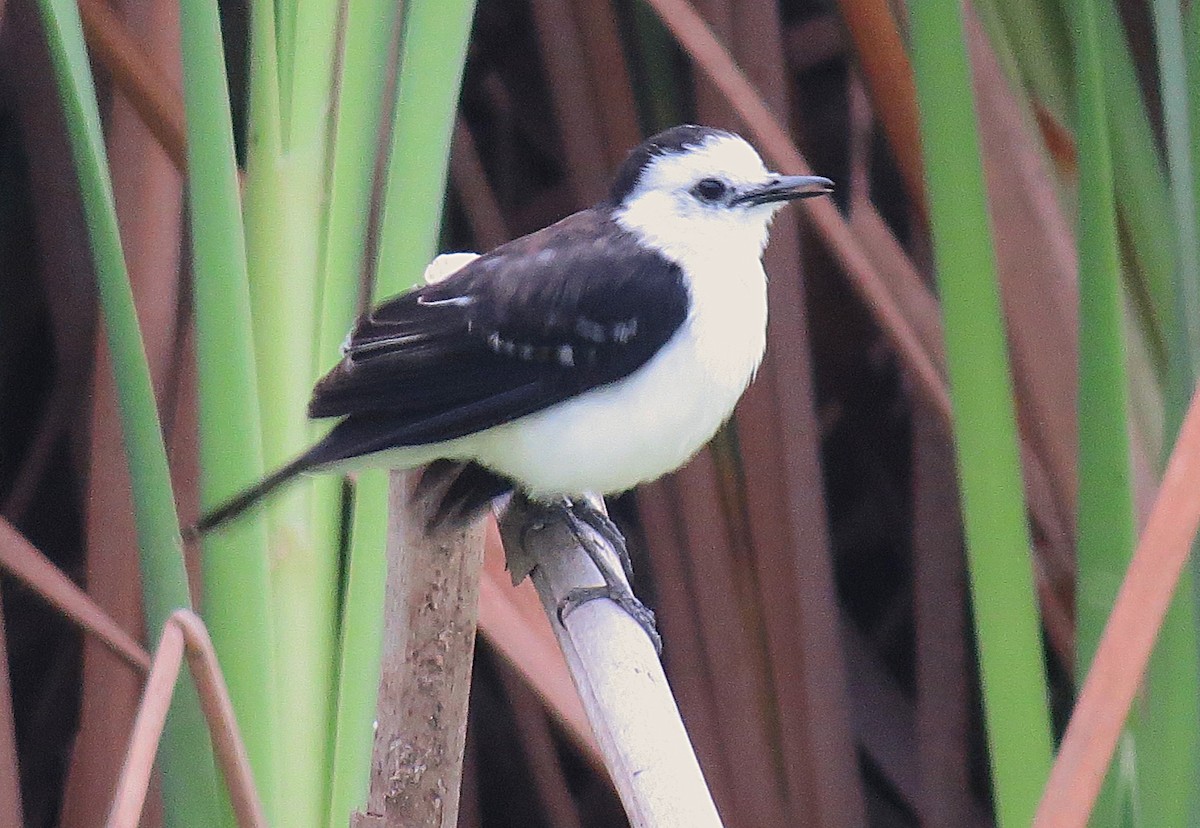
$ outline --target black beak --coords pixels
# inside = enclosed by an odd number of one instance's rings
[[[831,180],[818,176],[776,176],[766,183],[742,193],[734,199],[733,204],[758,205],[818,196],[832,192],[834,185]]]

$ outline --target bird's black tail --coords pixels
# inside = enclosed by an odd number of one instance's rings
[[[192,540],[217,529],[236,518],[259,502],[269,494],[294,477],[320,464],[314,450],[309,450],[255,484],[232,497],[214,509],[201,516],[195,524],[184,530],[183,535],[186,540]]]

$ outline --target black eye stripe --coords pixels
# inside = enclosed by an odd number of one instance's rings
[[[729,188],[723,181],[715,178],[705,178],[694,185],[692,191],[695,196],[703,201],[712,202],[718,201],[725,196]]]

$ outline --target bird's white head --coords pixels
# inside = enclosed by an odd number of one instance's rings
[[[762,253],[773,216],[787,201],[829,193],[834,185],[827,179],[815,176],[785,176],[770,172],[754,148],[737,134],[712,128],[686,125],[673,128],[654,136],[633,150],[619,170],[607,203],[619,224],[672,257],[682,261],[713,251],[752,251],[756,257]]]

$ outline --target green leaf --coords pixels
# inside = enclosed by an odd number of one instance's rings
[[[185,104],[188,118],[189,203],[195,304],[202,509],[211,508],[263,475],[263,467],[243,225],[222,42],[216,4],[207,0],[190,0],[181,6]],[[273,822],[282,814],[276,794],[279,769],[275,745],[279,727],[275,709],[275,681],[266,523],[257,511],[203,541],[204,617],[219,658],[264,807]]]
[[[963,34],[962,5],[956,0],[929,0],[909,6],[934,247],[943,312],[955,437],[993,784],[1000,826],[1029,826],[1050,767],[1051,743],[1040,626],[1034,591],[1010,377],[968,61]]]
[[[120,241],[99,115],[77,7],[71,0],[38,0],[58,85],[83,202],[116,385],[132,488],[148,640],[156,644],[172,611],[191,606],[177,516],[155,400]],[[184,671],[178,682],[158,751],[166,826],[216,825],[217,819],[217,779],[208,732],[191,679]]]

